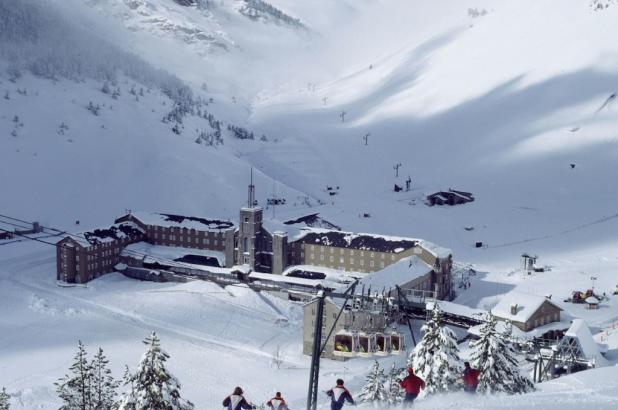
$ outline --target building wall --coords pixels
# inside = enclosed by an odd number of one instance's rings
[[[146,240],[154,245],[169,246],[223,252],[225,255],[225,267],[231,267],[234,265],[235,251],[235,228],[223,230],[213,231],[192,229],[184,227],[171,227],[155,225],[146,225],[132,215],[130,215],[117,219],[115,223],[129,221],[138,224],[146,233]]]
[[[430,291],[434,291],[434,278],[435,272],[431,271],[428,273],[400,286],[401,290],[415,290]],[[398,297],[396,289],[390,294],[396,298]]]
[[[287,257],[288,253],[288,238],[286,233],[275,232],[273,236],[272,249],[272,273],[274,274],[281,275],[288,263]]]
[[[231,234],[233,239],[233,230],[221,231],[215,232],[176,227],[167,227],[151,225],[146,225],[146,232],[149,242],[156,245],[218,251],[225,252],[226,248],[226,241],[229,241],[229,235]]]
[[[253,270],[255,266],[256,250],[256,239],[261,229],[262,219],[262,209],[258,207],[251,208],[241,208],[240,215],[238,238],[238,245],[237,264],[249,264]]]
[[[526,323],[526,328],[522,329],[527,331],[546,324],[560,321],[560,309],[555,306],[549,302],[545,301],[541,306],[530,318]]]
[[[312,244],[296,244],[291,250],[291,260],[299,261],[294,264],[301,264],[326,267],[340,270],[362,272],[368,273],[378,271],[406,257],[413,255],[416,248],[410,248],[398,253],[377,252]]]
[[[77,272],[75,264],[76,260],[76,253],[78,245],[73,241],[65,239],[63,241],[59,242],[56,248],[57,260],[56,258],[57,268],[57,280],[69,283],[74,283],[76,278]]]

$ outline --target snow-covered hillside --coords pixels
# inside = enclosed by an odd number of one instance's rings
[[[250,167],[254,168],[259,203],[274,194],[288,201],[276,210],[279,219],[314,212],[347,230],[419,237],[453,249],[455,261],[473,264],[479,273],[457,302],[489,310],[510,290],[554,296],[567,318],[583,317],[617,358],[612,326],[618,323],[618,304],[615,296],[596,312],[562,301],[574,290],[586,290],[596,276],[596,288],[608,293],[616,287],[618,210],[615,177],[618,173],[618,49],[618,4],[608,0],[435,0],[427,3],[392,0],[271,0],[266,2],[238,0],[0,0],[0,213],[73,231],[108,224],[129,208],[235,219],[245,200]],[[139,341],[154,328],[172,357],[170,367],[183,383],[183,395],[205,409],[215,408],[234,385],[241,384],[253,400],[262,400],[281,389],[296,409],[305,403],[308,359],[301,355],[300,307],[238,288],[222,289],[202,282],[179,285],[138,283],[114,274],[97,280],[87,288],[57,288],[53,247],[23,241],[0,244],[0,384],[8,387],[17,409],[58,408],[53,382],[65,373],[80,338],[92,353],[99,345],[106,350],[118,377],[124,364],[135,365],[143,349]],[[471,399],[457,395],[418,401],[418,408],[479,408],[579,408],[585,401],[600,409],[616,406],[616,367],[608,367],[542,384],[538,393],[515,398]],[[356,359],[345,364],[324,362],[321,389],[342,375],[357,392],[371,363]],[[425,195],[450,188],[473,192],[476,201],[453,207],[424,205]],[[537,253],[551,271],[526,276],[518,269],[521,252]],[[277,371],[272,356],[280,345],[285,364]],[[412,191],[392,192],[410,176]],[[382,364],[401,363],[403,358],[386,358]],[[326,187],[339,187],[331,197]]]

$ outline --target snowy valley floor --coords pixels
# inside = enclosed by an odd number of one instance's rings
[[[0,246],[0,385],[5,385],[12,395],[15,409],[56,409],[58,405],[53,383],[66,372],[75,352],[77,340],[82,340],[90,353],[101,346],[109,357],[115,376],[120,377],[125,363],[134,368],[143,352],[141,340],[153,329],[160,334],[163,346],[170,354],[169,368],[182,382],[183,396],[195,402],[198,409],[218,409],[220,401],[236,385],[243,386],[249,399],[257,403],[267,400],[276,391],[283,391],[294,409],[304,408],[305,402],[309,359],[302,355],[301,328],[302,313],[299,305],[255,293],[243,287],[221,288],[211,283],[161,284],[134,281],[117,274],[110,274],[83,287],[58,287],[54,277],[55,261],[53,248],[31,242]],[[537,393],[516,397],[471,397],[460,393],[418,400],[417,409],[469,409],[580,408],[585,403],[604,410],[618,405],[618,367],[613,366],[577,374],[540,385]],[[337,377],[343,377],[354,394],[360,390],[372,359],[356,359],[343,363],[323,360],[320,390],[327,390]],[[482,277],[473,278],[472,290],[466,296],[467,305],[483,301],[484,287],[493,286]],[[616,302],[610,298],[611,304],[600,315],[597,325],[616,319]],[[403,365],[405,358],[401,356],[381,359],[382,366]],[[281,348],[284,361],[280,369],[276,368],[272,357]],[[526,278],[526,285],[533,281],[542,287],[541,278]]]

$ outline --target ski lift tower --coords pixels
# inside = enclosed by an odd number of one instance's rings
[[[329,292],[325,290],[320,290],[316,296],[317,302],[314,330],[312,357],[310,369],[310,375],[306,410],[317,410],[317,400],[319,379],[320,361],[321,356],[326,346],[326,343],[332,334],[338,321],[346,306],[348,300],[354,293],[358,280],[355,280],[344,293]],[[329,332],[326,337],[322,337],[323,318],[324,306],[326,297],[344,299],[344,302]]]
[[[522,269],[525,271],[530,272],[534,270],[538,256],[532,256],[526,253],[525,253],[521,255],[521,257]]]

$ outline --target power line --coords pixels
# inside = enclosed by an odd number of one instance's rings
[[[0,223],[8,225],[19,228],[24,229],[28,229],[32,227],[30,226],[25,226],[13,223],[0,220]]]
[[[18,233],[16,232],[0,228],[0,231],[6,232],[15,235],[28,239],[46,244],[51,245],[55,247],[59,247],[60,246],[56,243],[47,242],[37,238],[26,236],[28,235]]]

